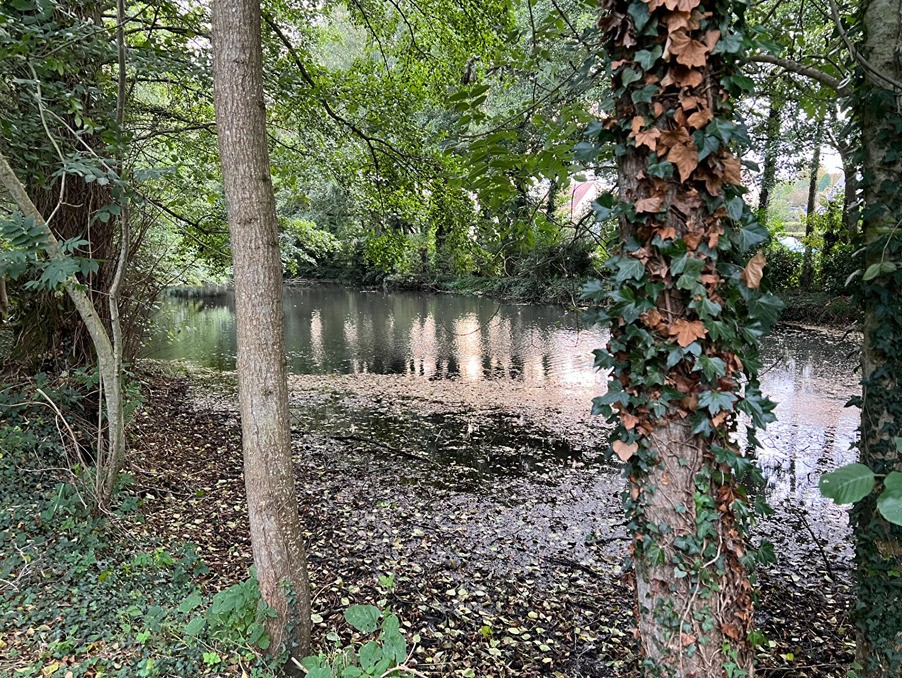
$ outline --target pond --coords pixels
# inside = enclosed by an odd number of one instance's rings
[[[620,482],[596,452],[604,434],[600,423],[587,415],[591,398],[604,390],[605,377],[593,370],[591,351],[605,342],[604,332],[584,326],[580,315],[552,306],[506,304],[485,298],[458,295],[354,290],[331,285],[285,287],[286,351],[292,377],[293,409],[299,430],[351,440],[365,441],[455,470],[456,476],[476,481],[487,476],[508,476],[546,484],[556,478],[554,469],[594,468],[608,477],[605,493]],[[816,484],[822,473],[854,459],[853,445],[859,412],[844,405],[857,390],[858,343],[835,331],[782,325],[763,346],[762,389],[777,402],[778,422],[760,435],[762,446],[756,453],[767,480],[767,497],[779,510],[768,526],[769,537],[792,544],[809,534],[826,543],[832,559],[848,560],[846,512],[820,498]],[[232,291],[197,289],[170,294],[162,301],[155,332],[145,348],[146,357],[187,362],[221,371],[234,371],[236,346]],[[436,482],[445,482],[440,474],[426,474]],[[588,496],[600,488],[586,484]]]

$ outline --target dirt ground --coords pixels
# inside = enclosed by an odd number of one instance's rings
[[[351,631],[340,615],[349,604],[370,603],[389,607],[402,618],[418,669],[434,676],[634,676],[636,663],[630,579],[622,570],[626,552],[618,475],[594,453],[605,431],[572,404],[582,392],[548,392],[525,386],[502,392],[488,381],[483,386],[402,376],[355,375],[290,378],[299,507],[306,532],[314,604],[315,642],[325,647],[330,630],[349,640]],[[196,544],[211,570],[209,587],[225,587],[246,576],[251,563],[233,375],[152,376],[146,382],[147,401],[132,428],[130,459],[146,523],[135,528]],[[849,613],[848,563],[821,545],[785,512],[761,529],[800,543],[791,549],[776,548],[781,562],[761,575],[757,624],[767,639],[760,649],[760,676],[844,676],[855,652]]]

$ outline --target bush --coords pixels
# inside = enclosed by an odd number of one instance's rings
[[[794,252],[774,239],[769,245],[766,251],[767,262],[766,275],[765,279],[770,288],[776,291],[782,291],[799,287],[803,266],[804,256],[803,252]]]
[[[854,271],[862,267],[860,260],[855,255],[857,248],[852,244],[839,244],[833,246],[829,252],[825,252],[821,258],[821,278],[823,287],[826,292],[833,294],[839,294],[848,293],[846,282]]]

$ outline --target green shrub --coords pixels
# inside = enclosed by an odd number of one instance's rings
[[[766,250],[767,263],[765,280],[772,290],[779,291],[798,288],[803,266],[804,256],[803,252],[795,252],[773,239]]]

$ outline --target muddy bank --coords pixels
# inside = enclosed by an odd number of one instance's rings
[[[331,630],[347,633],[340,614],[349,603],[386,603],[401,616],[416,647],[417,666],[431,676],[627,676],[635,671],[630,584],[621,569],[627,548],[619,504],[620,478],[597,454],[605,432],[585,413],[583,387],[548,389],[526,383],[433,381],[411,375],[293,376],[291,381],[299,504],[307,533],[318,642]],[[222,587],[246,575],[250,560],[243,492],[237,411],[229,375],[217,376],[218,388],[160,376],[149,380],[149,401],[134,429],[134,473],[148,523],[145,529],[197,542],[214,572],[209,584]],[[761,649],[762,674],[842,677],[853,655],[848,619],[848,548],[842,539],[825,540],[844,519],[841,511],[826,520],[819,506],[784,491],[776,513],[759,531],[776,539],[780,563],[763,574],[758,620],[768,640]],[[780,435],[799,434],[789,423]]]

